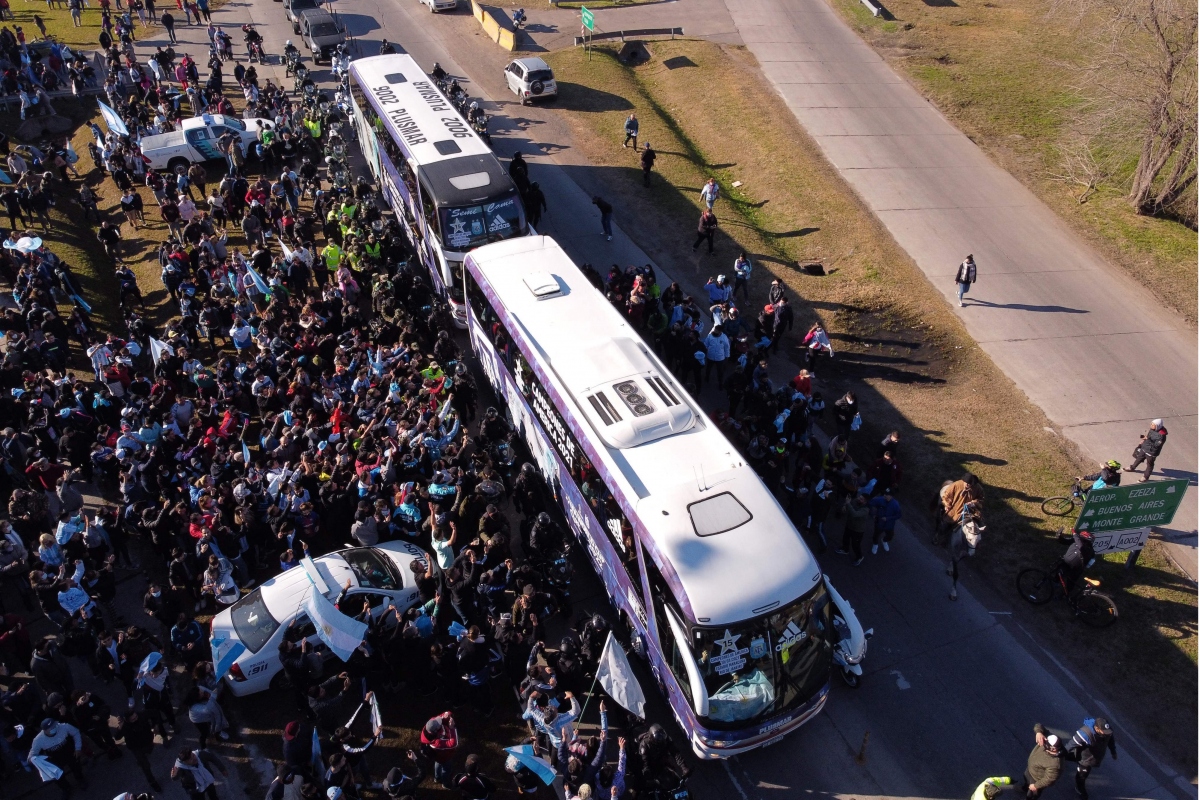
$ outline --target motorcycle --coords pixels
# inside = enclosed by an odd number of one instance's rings
[[[480,113],[473,116],[471,120],[471,125],[473,129],[482,140],[490,147],[492,143],[488,127],[489,117],[485,114]]]
[[[335,191],[348,191],[350,183],[348,166],[344,160],[340,160],[331,155],[325,158],[327,169],[328,178],[332,186]]]
[[[489,454],[495,467],[503,477],[507,486],[512,486],[516,476],[516,471],[519,467],[518,463],[521,459],[521,452],[517,444],[518,440],[516,432],[514,431],[508,434],[505,439],[489,447]]]
[[[833,626],[837,637],[833,652],[833,663],[839,667],[844,682],[851,688],[857,688],[861,685],[862,663],[866,656],[868,640],[873,636],[873,628],[864,631],[850,604],[837,591],[826,577],[826,587],[834,604]]]
[[[523,9],[516,9],[512,14],[513,25],[515,29],[520,29],[527,24],[527,18]]]
[[[299,50],[294,47],[285,51],[285,75],[289,76],[297,73],[302,68],[301,65],[302,58]]]
[[[301,65],[297,65],[293,72],[293,92],[298,95],[306,94],[310,87],[315,91],[315,85],[309,76],[309,69]]]

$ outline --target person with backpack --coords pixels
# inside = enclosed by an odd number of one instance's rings
[[[1078,764],[1075,776],[1076,791],[1081,800],[1088,800],[1086,781],[1092,770],[1100,766],[1105,756],[1106,751],[1111,753],[1113,760],[1118,759],[1114,733],[1110,723],[1102,717],[1084,719],[1082,726],[1076,732],[1067,746],[1067,757]]]

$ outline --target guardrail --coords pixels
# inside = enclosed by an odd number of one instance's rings
[[[624,41],[628,38],[641,38],[649,36],[664,36],[668,35],[672,38],[684,35],[684,29],[681,27],[669,28],[634,29],[620,31],[596,33],[586,37],[574,37],[575,47],[587,43],[589,44],[596,41],[617,39]]]
[[[485,33],[497,44],[508,51],[516,51],[516,37],[514,31],[502,27],[490,13],[482,8],[476,0],[471,0],[472,13],[480,23]]]

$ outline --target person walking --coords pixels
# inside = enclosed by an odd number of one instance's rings
[[[525,195],[525,207],[528,224],[536,229],[540,223],[542,217],[542,213],[548,208],[544,194],[540,188],[539,183],[535,181],[530,184],[528,192]]]
[[[707,240],[708,246],[708,253],[713,255],[714,251],[715,232],[718,226],[718,221],[714,213],[711,208],[706,208],[702,214],[698,223],[697,230],[697,236],[692,248],[695,251],[703,241]]]
[[[154,746],[154,732],[149,720],[132,707],[122,716],[118,725],[118,738],[122,738],[126,747],[130,752],[153,790],[159,792],[164,791],[154,774],[149,758]]]
[[[902,518],[902,512],[900,504],[892,495],[890,491],[885,491],[881,495],[872,499],[869,503],[870,508],[874,515],[874,530],[873,543],[871,549],[872,554],[876,554],[881,545],[886,553],[890,550],[889,543],[894,536],[896,524]]]
[[[960,307],[964,306],[963,298],[965,294],[969,292],[970,285],[977,281],[977,267],[972,255],[970,253],[959,267],[956,276],[955,280],[957,287],[957,294]]]
[[[853,565],[858,566],[863,563],[862,541],[867,529],[870,518],[870,510],[865,497],[860,494],[847,500],[845,505],[846,521],[843,536],[842,547],[835,552],[845,555],[853,550],[855,558]]]
[[[79,763],[83,757],[81,732],[73,725],[48,717],[42,720],[40,732],[34,737],[27,756],[30,763],[37,764],[36,758],[43,757],[60,772],[58,778],[48,778],[43,774],[43,781],[55,781],[64,799],[72,795],[72,786],[66,779],[68,771],[84,790],[89,786]]]
[[[639,149],[637,141],[639,132],[639,123],[634,113],[631,113],[624,124],[625,140],[622,147],[627,148],[629,143],[632,139],[635,152]]]
[[[530,183],[528,165],[520,151],[516,151],[512,157],[508,170],[510,177],[516,185],[523,196],[530,188]]]
[[[167,33],[172,44],[177,44],[178,40],[174,28],[175,20],[172,14],[168,11],[164,11],[160,20]]]
[[[218,800],[214,771],[224,775],[226,771],[216,757],[206,751],[183,748],[170,771],[170,775],[173,780],[178,780],[190,800]]]
[[[640,162],[643,173],[643,182],[646,187],[650,186],[650,178],[654,165],[657,156],[656,152],[652,149],[651,144],[647,141],[641,155]]]
[[[1145,463],[1144,475],[1138,482],[1147,482],[1151,477],[1156,459],[1160,455],[1167,438],[1168,433],[1161,418],[1152,420],[1151,427],[1147,433],[1141,436],[1141,440],[1133,452],[1134,462],[1124,469],[1129,472],[1136,472],[1141,464]]]
[[[1075,776],[1075,786],[1077,794],[1082,800],[1088,800],[1086,782],[1090,772],[1101,764],[1107,751],[1111,753],[1113,760],[1118,759],[1114,732],[1109,722],[1102,717],[1084,719],[1082,726],[1073,736],[1067,747],[1067,757],[1078,764]]]
[[[710,177],[702,189],[700,195],[700,199],[704,201],[708,210],[712,211],[717,200],[720,194],[720,188],[715,179]]]
[[[611,241],[613,237],[611,221],[613,209],[611,205],[602,198],[598,196],[593,196],[592,203],[600,210],[601,216],[601,224],[606,240]]]
[[[1035,800],[1056,782],[1061,775],[1063,755],[1061,739],[1056,735],[1050,733],[1039,723],[1034,726],[1036,742],[1028,757],[1023,777],[1027,800]]]

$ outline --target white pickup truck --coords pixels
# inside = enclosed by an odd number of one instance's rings
[[[263,128],[269,130],[274,128],[273,120],[256,118],[244,119],[222,115],[206,115],[185,119],[177,131],[144,137],[141,141],[142,152],[149,161],[149,168],[175,171],[177,167],[223,158],[218,146],[219,139],[230,130],[239,134],[244,154],[257,141],[258,123],[262,123]]]

